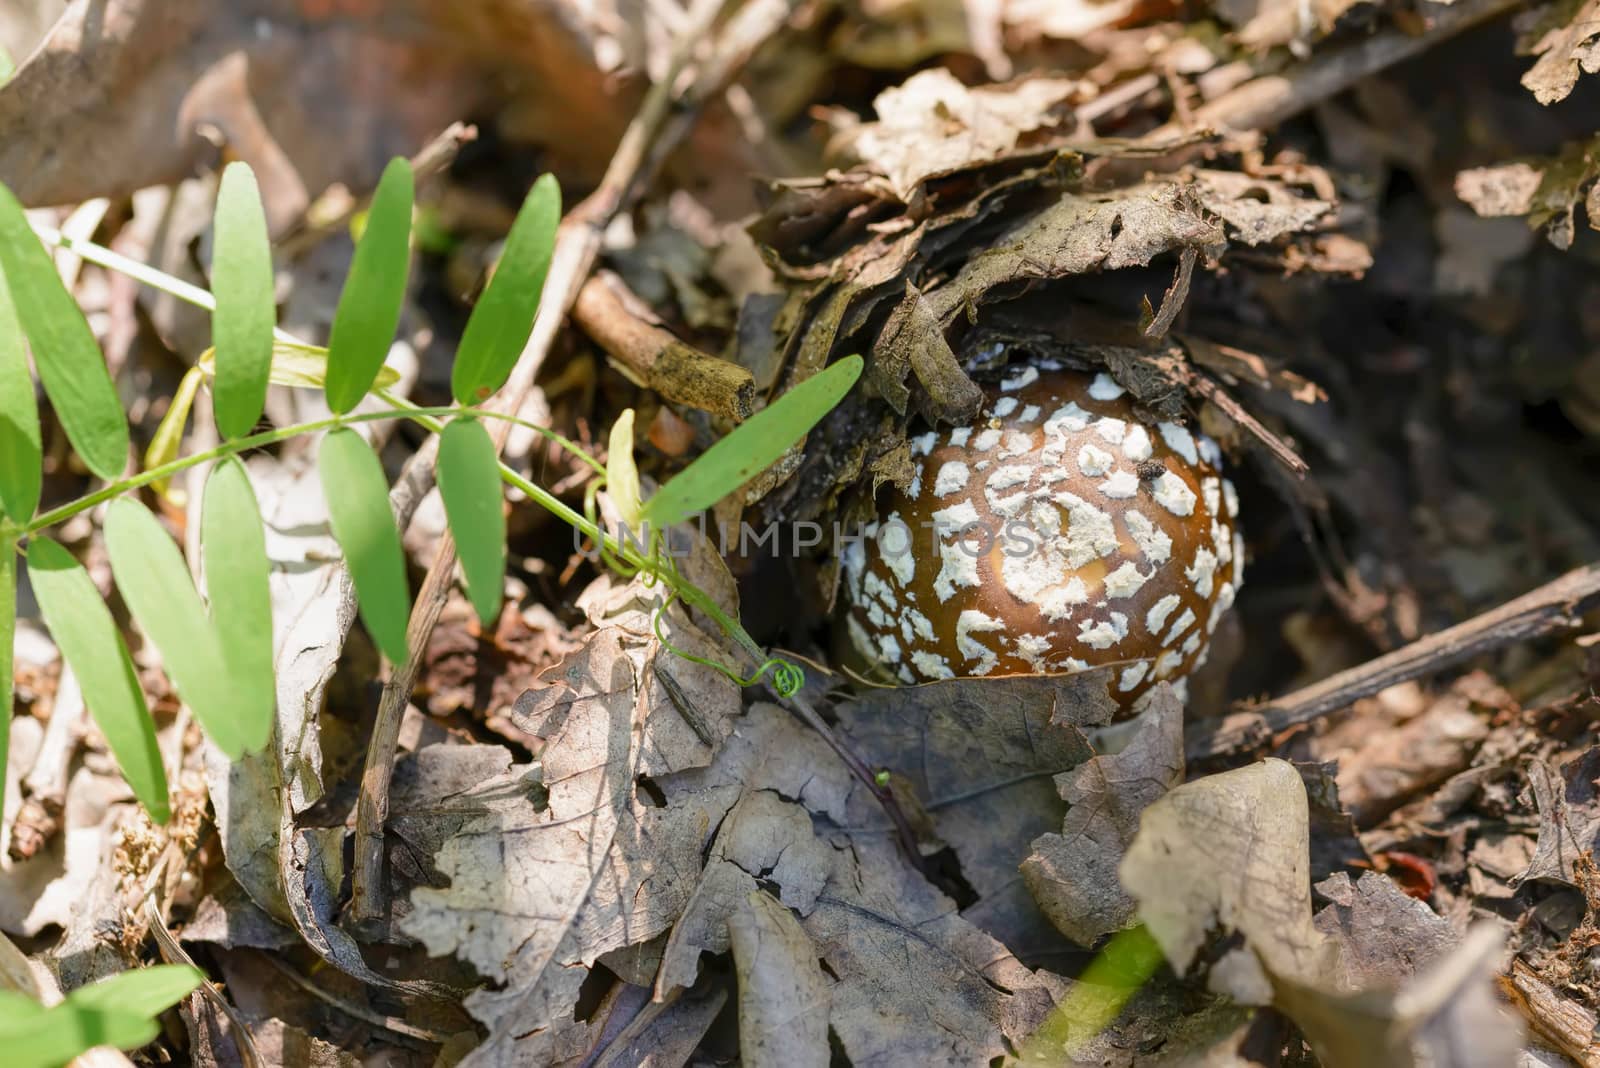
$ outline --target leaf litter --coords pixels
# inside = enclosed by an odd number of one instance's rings
[[[1481,648],[1477,672],[1422,670],[1221,758],[1203,745],[1226,701],[1315,685],[1600,557],[1592,473],[1572,459],[1600,424],[1586,246],[1596,215],[1593,127],[1576,116],[1593,94],[1594,4],[1553,4],[1446,40],[1503,3],[1219,5],[1212,22],[1124,4],[969,3],[850,3],[820,21],[803,11],[702,114],[685,152],[606,237],[605,263],[648,302],[652,328],[740,363],[769,399],[851,352],[868,358],[863,388],[718,515],[736,520],[863,519],[881,482],[909,479],[908,433],[971,417],[1003,364],[1040,355],[1107,370],[1152,411],[1201,426],[1256,462],[1240,480],[1279,513],[1250,534],[1264,599],[1244,606],[1233,653],[1182,702],[1165,694],[1136,725],[1113,725],[1099,678],[966,680],[876,692],[816,667],[805,693],[842,745],[876,772],[913,835],[908,848],[878,795],[787,708],[672,650],[737,663],[711,622],[673,607],[653,626],[663,591],[588,569],[563,529],[513,508],[512,605],[488,628],[452,598],[403,729],[384,840],[389,914],[347,922],[346,849],[376,664],[340,577],[300,451],[252,458],[253,483],[268,505],[280,667],[277,732],[264,756],[188,766],[180,798],[215,815],[174,913],[272,1063],[355,1063],[354,1049],[410,1063],[1209,1063],[1439,1064],[1594,1063],[1597,848],[1592,640]],[[155,16],[112,2],[96,38],[75,6],[0,98],[0,175],[31,205],[102,197],[105,238],[203,284],[206,224],[137,206],[170,181],[205,202],[215,145],[260,174],[296,329],[325,330],[348,240],[330,239],[384,165],[466,112],[487,115],[488,146],[464,153],[420,211],[446,223],[406,304],[400,394],[427,398],[447,381],[448,350],[525,184],[500,191],[536,146],[576,189],[601,172],[642,91],[665,74],[670,24],[629,25],[607,6],[543,1],[458,20],[450,4],[407,3],[394,23],[347,4],[337,46],[319,4]],[[4,863],[0,924],[70,985],[134,964],[141,929],[123,910],[148,875],[150,837],[92,735],[63,760],[63,830],[31,825],[40,854]],[[599,448],[617,412],[638,409],[641,473],[658,483],[729,429],[715,404],[662,404],[574,331],[530,412]],[[74,279],[125,392],[194,363],[199,336],[90,266]],[[689,572],[729,610],[793,615],[770,634],[813,658],[832,581],[826,558],[802,562],[765,598],[761,565],[697,547]],[[1063,1018],[1093,953],[1140,924],[1164,961],[1103,1030]],[[58,670],[25,672],[5,809],[53,795],[39,757]],[[233,1063],[228,1027],[184,1007],[195,1062]],[[203,746],[159,699],[168,751]],[[512,452],[527,474],[564,475],[548,454]],[[62,537],[106,576],[83,525]],[[336,102],[313,128],[296,100]],[[425,567],[438,538],[417,537],[410,562]],[[414,510],[427,486],[396,492],[397,512]],[[417,443],[383,449],[391,477]],[[307,403],[275,390],[268,413]],[[141,440],[158,416],[132,408]]]

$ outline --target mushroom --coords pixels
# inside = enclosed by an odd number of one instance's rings
[[[1244,547],[1236,525],[1238,498],[1233,485],[1220,475],[1221,453],[1215,441],[1174,422],[1152,420],[1108,374],[1084,374],[1051,365],[1018,366],[990,392],[984,410],[972,425],[925,433],[912,439],[913,476],[906,490],[888,492],[873,523],[843,547],[845,620],[852,660],[874,674],[909,684],[959,677],[1070,672],[1116,663],[1111,691],[1126,711],[1159,680],[1180,681],[1205,659],[1209,637],[1232,604],[1242,581]]]

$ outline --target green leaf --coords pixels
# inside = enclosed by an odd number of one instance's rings
[[[200,985],[203,975],[197,967],[179,964],[164,964],[120,972],[110,977],[79,988],[68,995],[65,1002],[81,1007],[102,1010],[113,1009],[141,1016],[154,1016],[171,1008]]]
[[[71,443],[90,470],[107,481],[119,477],[126,463],[129,435],[125,416],[94,336],[73,298],[67,293],[51,259],[29,225],[22,208],[10,191],[0,184],[0,265],[18,316],[29,339],[40,378]]]
[[[0,509],[20,524],[32,517],[41,497],[42,459],[40,428],[32,380],[27,361],[24,336],[6,286],[0,283]]]
[[[78,679],[88,707],[127,780],[154,822],[164,825],[170,817],[166,778],[153,727],[131,658],[98,588],[66,549],[49,538],[31,537],[27,555],[29,579],[44,618],[60,651]]]
[[[561,211],[560,189],[553,175],[545,174],[534,183],[515,219],[496,269],[471,314],[460,343],[452,370],[452,393],[462,405],[478,404],[499,389],[506,381],[530,335],[553,252]]]
[[[466,581],[468,593],[484,626],[492,627],[499,614],[503,592],[506,557],[506,529],[496,449],[487,430],[475,420],[458,418],[443,428],[437,462],[437,480]]]
[[[623,411],[615,421],[609,434],[606,473],[606,489],[621,521],[636,535],[643,535],[640,529],[641,509],[641,486],[634,456],[634,410],[630,408]]]
[[[340,415],[356,407],[371,387],[387,355],[396,330],[409,272],[409,239],[414,196],[414,178],[408,161],[396,158],[385,169],[371,203],[366,228],[357,245],[353,261],[340,298],[330,335],[326,395],[329,408]]]
[[[774,463],[843,399],[862,372],[862,357],[853,355],[837,361],[814,376],[787,391],[773,403],[737,427],[662,487],[643,507],[644,520],[660,527],[676,523],[716,503]]]
[[[356,590],[361,618],[381,651],[395,664],[403,663],[407,655],[406,627],[411,609],[403,552],[388,496],[387,482],[379,459],[359,433],[346,427],[329,432],[319,451],[319,468],[335,537],[343,551]]]
[[[216,380],[214,384],[216,423],[225,438],[247,436],[261,417],[265,402],[272,354],[275,305],[272,262],[266,220],[256,179],[248,164],[238,161],[229,164],[223,173],[215,213],[215,246],[211,281],[216,303],[213,319],[214,344],[218,354]]]
[[[276,706],[273,652],[273,626],[270,587],[270,568],[258,503],[244,465],[234,456],[218,463],[207,478],[202,503],[201,553],[210,605],[210,614],[235,690],[235,711],[244,748],[253,751],[265,745],[270,737]]]
[[[13,708],[13,651],[16,615],[16,564],[15,543],[13,537],[8,534],[0,537],[0,649],[5,651],[0,657],[0,716],[0,770],[7,767],[10,722]],[[0,793],[0,820],[4,817],[4,796]]]
[[[179,548],[147,508],[126,496],[110,502],[104,527],[105,540],[115,581],[132,615],[161,654],[167,674],[212,741],[231,759],[239,759],[245,751],[244,733],[235,714],[235,695],[220,643],[195,588]]]
[[[160,1031],[156,1017],[198,987],[203,978],[198,969],[184,965],[161,965],[125,972],[71,992],[60,1004],[48,1008],[21,994],[0,991],[0,1041],[4,1041],[6,1064],[12,1068],[55,1068],[96,1045],[132,1050],[153,1040]]]

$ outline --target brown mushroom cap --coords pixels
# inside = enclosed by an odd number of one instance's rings
[[[911,439],[915,474],[907,492],[889,491],[880,502],[879,519],[843,548],[845,625],[855,656],[906,684],[967,676],[1069,672],[1118,662],[1112,692],[1128,708],[1159,679],[1180,680],[1204,659],[1208,638],[1232,603],[1243,578],[1243,542],[1236,528],[1238,501],[1233,485],[1220,474],[1221,451],[1213,440],[1175,423],[1143,421],[1125,392],[1109,375],[1024,366],[992,389],[984,411],[973,425],[930,432]]]

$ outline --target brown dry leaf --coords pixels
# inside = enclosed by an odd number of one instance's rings
[[[707,835],[735,800],[732,789],[669,792],[663,805],[641,784],[708,764],[741,707],[737,686],[715,670],[665,654],[650,627],[656,593],[601,578],[583,599],[604,624],[574,653],[541,675],[543,685],[518,702],[517,725],[545,742],[538,764],[517,765],[464,791],[445,792],[432,803],[441,845],[432,862],[449,886],[416,888],[400,929],[424,942],[431,954],[452,953],[504,988],[471,996],[466,1005],[491,1031],[480,1057],[486,1063],[552,1062],[581,1054],[591,1042],[590,1026],[572,1017],[587,967],[602,953],[655,938],[675,922],[692,889]],[[662,623],[674,645],[707,657],[725,655],[691,623],[669,614]]]
[[[1211,970],[1209,986],[1246,1004],[1267,1004],[1272,998],[1271,976],[1311,977],[1330,973],[1335,963],[1334,950],[1312,924],[1308,847],[1308,805],[1300,774],[1287,762],[1271,759],[1247,767],[1195,780],[1174,789],[1145,810],[1139,830],[1119,870],[1124,885],[1138,903],[1139,916],[1176,970],[1186,973],[1215,930],[1235,931],[1244,936],[1245,948],[1230,950]]]
[[[933,835],[953,849],[962,874],[979,898],[962,910],[963,917],[1033,963],[1055,951],[1055,933],[1038,910],[1019,871],[1033,838],[1061,827],[1062,804],[1050,778],[1080,764],[1092,755],[1081,729],[1108,722],[1114,708],[1106,695],[1106,674],[1097,672],[1057,678],[1031,677],[953,680],[916,687],[874,690],[838,710],[841,733],[871,766],[887,768],[930,819]]]
[[[1227,224],[1229,238],[1250,246],[1258,246],[1276,241],[1289,234],[1306,231],[1331,218],[1337,207],[1333,202],[1300,195],[1289,186],[1279,182],[1265,182],[1256,176],[1228,171],[1204,169],[1193,173],[1200,204]]]
[[[1600,8],[1600,0],[1586,0],[1580,6],[1572,3],[1554,3],[1537,14],[1531,27],[1526,27],[1519,41],[1519,52],[1540,57],[1522,78],[1522,85],[1530,91],[1541,104],[1547,105],[1563,100],[1571,93],[1581,73],[1594,73],[1600,69]]]
[[[1396,986],[1433,965],[1460,940],[1450,924],[1421,901],[1407,895],[1391,878],[1368,870],[1353,883],[1347,873],[1338,873],[1316,885],[1317,892],[1331,903],[1315,915],[1314,927],[1340,945],[1340,982],[1345,989],[1379,986]]]
[[[1080,945],[1091,946],[1102,936],[1132,924],[1137,905],[1118,880],[1117,867],[1139,828],[1140,815],[1153,802],[1184,780],[1182,703],[1164,682],[1158,689],[1131,740],[1120,752],[1095,756],[1080,767],[1055,776],[1056,789],[1069,808],[1060,832],[1037,837],[1020,869],[1030,894],[1057,929]]]
[[[1590,228],[1600,228],[1600,188],[1594,180],[1600,176],[1600,137],[1566,144],[1558,155],[1510,162],[1461,171],[1455,179],[1455,193],[1479,215],[1485,217],[1526,216],[1530,226],[1543,231],[1552,244],[1561,249],[1569,249],[1575,236],[1575,213],[1578,203],[1583,201]]]
[[[1534,855],[1525,872],[1513,879],[1513,886],[1528,880],[1545,880],[1577,887],[1582,886],[1575,868],[1580,854],[1600,849],[1600,797],[1597,793],[1597,783],[1600,779],[1600,747],[1593,747],[1563,764],[1558,773],[1549,760],[1537,757],[1529,762],[1526,773],[1539,814],[1539,833]]]
[[[727,920],[739,988],[740,1063],[756,1068],[825,1068],[830,1062],[828,1031],[830,1000],[827,980],[818,965],[815,947],[790,909],[758,889],[746,895]]]
[[[1020,149],[1056,142],[1076,125],[1071,105],[1080,91],[1079,83],[1070,79],[1041,77],[1024,79],[1011,84],[968,88],[943,67],[917,72],[900,85],[884,91],[873,102],[879,120],[846,130],[833,148],[888,180],[889,190],[902,201],[909,201],[917,187],[929,178],[976,165],[986,164]]]

